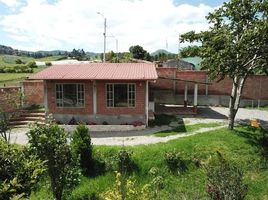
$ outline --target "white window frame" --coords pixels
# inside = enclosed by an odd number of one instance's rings
[[[136,108],[136,83],[107,83],[105,85],[105,89],[106,97],[105,99],[106,103],[106,107],[109,108]],[[114,85],[127,85],[127,102],[128,106],[124,107],[125,106],[119,107],[115,107],[114,104]],[[112,98],[110,98],[109,99],[112,103],[112,105],[108,104],[108,98],[108,93],[110,93],[110,97],[112,96]],[[132,100],[134,104],[134,106],[130,106],[131,102]],[[112,86],[109,88],[112,90],[108,91],[108,86]],[[133,89],[130,90],[131,87],[129,86],[134,86]],[[130,97],[131,95],[129,94],[133,94],[132,97]]]
[[[85,84],[83,83],[56,83],[55,86],[55,91],[56,107],[61,108],[84,108],[85,106]],[[64,85],[71,85],[69,84],[74,85],[76,85],[76,90],[77,102],[82,101],[83,101],[83,105],[82,106],[66,107],[64,106],[63,101],[63,91]],[[57,86],[59,86],[61,88],[60,91],[57,91]],[[58,93],[61,97],[61,99],[56,98]],[[83,86],[83,90],[79,90],[79,86],[80,87]],[[79,97],[82,93],[83,94],[83,98],[79,98]]]

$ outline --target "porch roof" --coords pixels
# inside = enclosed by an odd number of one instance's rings
[[[87,64],[74,64],[54,65],[48,68],[44,69],[44,70],[29,77],[29,79],[50,80],[156,80],[158,76],[155,68],[154,64],[148,63],[91,63]]]

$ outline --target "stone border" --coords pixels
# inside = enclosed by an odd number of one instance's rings
[[[89,129],[90,131],[99,132],[114,132],[131,131],[136,131],[143,130],[147,127],[145,125],[137,126],[136,127],[132,125],[86,125]],[[58,125],[64,128],[67,132],[72,132],[76,129],[77,125]]]

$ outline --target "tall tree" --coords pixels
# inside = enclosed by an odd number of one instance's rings
[[[133,58],[138,59],[145,59],[146,57],[147,51],[143,49],[143,47],[139,45],[134,45],[136,46],[132,46],[129,48],[129,52],[132,54]]]
[[[267,69],[268,53],[268,21],[267,17],[268,9],[268,0],[231,0],[230,2],[226,3],[221,7],[208,15],[207,19],[210,25],[209,30],[200,33],[196,33],[192,31],[181,36],[181,42],[191,42],[198,41],[202,43],[200,47],[200,56],[204,59],[201,64],[202,68],[208,70],[211,78],[214,79],[218,78],[218,82],[228,76],[233,82],[229,106],[229,129],[233,129],[234,125],[234,120],[239,107],[242,92],[245,81],[249,75]]]

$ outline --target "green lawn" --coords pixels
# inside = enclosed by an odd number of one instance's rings
[[[251,109],[256,109],[261,110],[268,111],[268,105],[264,105],[265,106],[256,107],[254,107],[248,106],[244,108]]]
[[[62,60],[62,59],[67,57],[62,55],[59,55],[55,56],[50,56],[42,58],[36,59],[34,60],[38,61],[42,61],[46,62],[53,61]]]
[[[39,68],[35,68],[33,73],[0,73],[0,87],[2,87],[7,86],[5,87],[12,86],[19,86],[21,82],[34,73],[38,72],[46,68],[44,67],[37,67]]]
[[[198,130],[202,128],[208,128],[217,127],[223,125],[223,123],[200,123],[198,124],[192,124],[186,125],[188,124],[182,124],[177,127],[172,129],[173,130],[168,130],[155,133],[152,135],[159,137],[164,137],[172,135],[174,135],[182,133],[190,133]]]
[[[23,62],[28,63],[26,62],[32,61],[35,59],[33,58],[24,56],[8,55],[0,55],[0,66],[1,64],[6,66],[7,65],[11,65],[16,64],[16,60],[19,59]]]
[[[143,185],[152,181],[152,177],[148,173],[152,167],[157,167],[160,171],[160,175],[164,177],[164,188],[160,193],[160,199],[207,199],[205,184],[206,178],[204,168],[193,165],[189,165],[188,169],[183,175],[174,175],[167,171],[164,161],[164,153],[175,150],[181,152],[182,158],[191,162],[194,158],[198,158],[202,163],[206,163],[218,150],[228,160],[241,168],[244,172],[244,181],[249,187],[247,199],[268,199],[268,175],[267,160],[264,162],[263,152],[258,139],[260,134],[260,130],[253,130],[247,127],[240,127],[233,131],[230,131],[224,128],[175,140],[169,142],[150,145],[143,145],[131,147],[123,147],[133,152],[133,159],[139,168],[132,175],[136,181],[136,186],[139,190]],[[105,191],[113,186],[115,178],[114,174],[112,170],[102,175],[92,178],[83,177],[81,183],[73,192],[68,195],[68,199],[85,199],[93,193],[97,195]],[[94,155],[99,159],[104,157],[107,163],[112,163],[113,157],[121,147],[105,146],[94,146]],[[47,188],[47,184],[43,183],[35,193],[31,195],[31,200],[42,199],[47,199],[51,198],[51,194]]]

